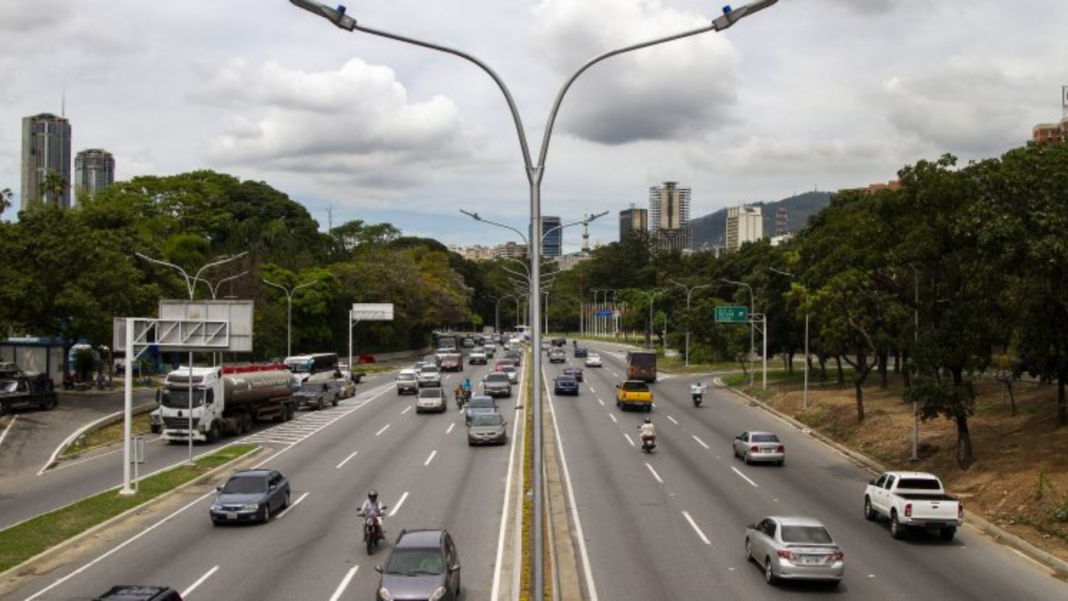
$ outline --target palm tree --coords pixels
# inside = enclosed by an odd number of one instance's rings
[[[0,216],[4,213],[5,210],[12,206],[12,202],[13,194],[9,188],[0,189]]]
[[[56,204],[58,206],[63,206],[60,200],[67,192],[69,188],[69,184],[65,178],[56,170],[49,170],[46,175],[42,184],[42,196],[44,201]]]

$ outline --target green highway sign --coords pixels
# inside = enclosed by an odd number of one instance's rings
[[[748,320],[748,308],[743,306],[715,306],[715,322],[720,323],[746,323]]]

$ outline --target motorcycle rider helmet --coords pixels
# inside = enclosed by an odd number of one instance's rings
[[[368,494],[368,499],[372,502],[377,502],[377,500],[378,494],[376,490],[372,489]]]
[[[645,421],[646,424],[650,424],[651,422],[651,418],[646,416]]]

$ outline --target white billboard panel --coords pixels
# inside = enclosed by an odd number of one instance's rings
[[[392,321],[394,317],[393,303],[365,303],[363,304],[352,304],[351,319],[359,321]]]
[[[161,321],[174,320],[179,321],[228,322],[227,335],[229,340],[228,349],[233,352],[251,352],[253,347],[253,316],[254,302],[250,300],[201,300],[195,301],[161,300],[159,304],[159,317]],[[219,334],[210,328],[204,331],[191,331],[187,328],[182,329],[186,331],[174,331],[175,336],[200,336],[206,340]],[[209,344],[214,347],[216,343]]]

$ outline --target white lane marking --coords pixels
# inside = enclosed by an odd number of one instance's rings
[[[397,513],[410,493],[404,492],[401,497],[397,503],[387,516],[392,517]]]
[[[646,462],[645,465],[656,479],[656,480],[662,484],[664,483],[664,482],[655,470],[650,464]]]
[[[701,439],[694,435],[692,435],[692,438],[707,450],[711,449],[710,448],[707,444],[702,441]]]
[[[286,515],[294,508],[306,498],[307,498],[310,493],[305,491],[296,501],[291,504],[284,510],[275,517],[275,519],[280,519]]]
[[[339,600],[359,568],[358,565],[351,568],[339,585],[330,599],[330,601],[337,601]]]
[[[616,417],[612,414],[610,412],[609,417],[614,421],[612,422],[618,423],[618,421]]]
[[[635,442],[633,440],[629,435],[629,434],[624,433],[624,435],[632,447],[635,446]]]
[[[430,454],[426,461],[424,462],[424,466],[428,466],[429,464],[433,459],[436,455],[437,451],[435,450],[430,453]]]
[[[754,487],[758,487],[758,485],[750,479],[744,475],[741,471],[734,467],[730,468],[738,475],[749,483]]]
[[[449,434],[454,428],[456,424],[455,422],[452,422],[446,432],[446,434]]]
[[[8,433],[11,429],[17,420],[18,415],[14,415],[6,427],[3,432],[4,433],[0,433],[0,444],[1,446]]]
[[[500,585],[501,573],[507,524],[507,512],[511,494],[513,471],[517,446],[516,441],[520,433],[519,426],[525,421],[520,418],[513,421],[513,434],[509,442],[511,447],[510,452],[509,464],[506,479],[505,493],[502,508],[499,532],[495,567],[490,599],[497,601]],[[524,392],[520,392],[519,399],[523,396]]]
[[[592,393],[596,393],[595,389],[591,386],[590,385],[590,390]]]
[[[194,590],[211,576],[219,569],[218,565],[213,567],[205,574],[197,580],[188,588],[180,593],[181,597],[184,599],[188,599],[191,594]]]
[[[60,578],[24,601],[32,601],[101,562],[175,518],[189,509],[218,493],[213,490],[197,498],[173,512],[154,524],[146,528],[70,573]],[[387,391],[392,390],[392,386],[387,386],[379,393],[370,397],[351,411],[340,417],[344,417],[364,407],[384,395]],[[252,469],[258,469],[294,448],[294,445],[280,450],[254,465]],[[141,477],[144,478],[170,469],[174,466],[168,466]],[[217,449],[210,449],[200,456],[216,452]],[[220,449],[243,441],[236,441],[218,448]],[[119,490],[117,487],[108,490]],[[325,427],[335,422],[330,422]]]
[[[377,436],[378,436],[385,432],[389,428],[391,424],[388,424],[380,430],[374,435]]]
[[[593,577],[580,518],[575,500],[573,483],[571,481],[562,438],[559,431],[558,422],[555,412],[555,406],[550,396],[549,407],[553,417],[553,426],[557,443],[557,449],[560,455],[560,463],[563,469],[565,479],[567,483],[567,492],[576,531],[576,538],[578,542],[582,561],[585,582],[590,601],[599,601]]]
[[[411,411],[412,407],[410,406],[409,406],[401,412],[401,415],[403,415]]]
[[[336,469],[340,469],[342,467],[349,461],[354,457],[357,455],[358,451],[355,451],[352,453],[336,466]]]
[[[673,417],[669,416],[666,418],[676,425],[678,425],[678,423]]]
[[[695,531],[703,542],[704,544],[709,545],[711,544],[710,541],[698,526],[687,511],[683,511],[682,513],[691,526]]]
[[[605,404],[603,400],[599,398],[598,397],[598,402],[603,406],[605,406]]]

